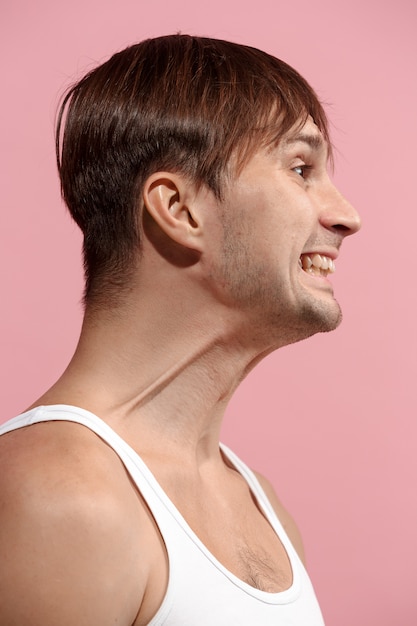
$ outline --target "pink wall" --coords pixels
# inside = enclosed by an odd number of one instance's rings
[[[67,362],[75,343],[81,319],[80,235],[69,219],[60,200],[53,154],[53,120],[59,94],[68,82],[112,52],[144,37],[181,31],[226,38],[260,47],[290,62],[306,76],[329,106],[334,140],[338,148],[335,178],[342,189],[363,215],[364,226],[360,235],[345,244],[333,282],[345,313],[344,324],[337,331],[285,349],[265,360],[243,385],[230,407],[223,437],[256,468],[269,475],[282,498],[297,518],[305,539],[309,566],[329,626],[416,626],[417,606],[415,563],[417,556],[417,429],[415,405],[417,344],[415,314],[417,301],[413,264],[417,224],[415,151],[417,146],[415,68],[416,60],[416,5],[412,0],[350,1],[325,0],[288,2],[261,0],[248,4],[231,0],[214,0],[202,3],[191,0],[74,0],[65,3],[54,0],[3,0],[1,10],[1,162],[0,260],[2,297],[0,334],[2,397],[1,422],[24,408],[51,383]]]

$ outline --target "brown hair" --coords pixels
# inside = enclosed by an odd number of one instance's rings
[[[56,136],[57,156],[63,198],[84,235],[85,302],[106,301],[111,293],[118,293],[128,283],[129,273],[140,251],[140,234],[141,188],[147,177],[156,170],[176,170],[188,175],[194,183],[207,185],[219,199],[231,159],[241,167],[260,146],[277,141],[297,123],[302,124],[310,114],[329,144],[326,116],[313,90],[297,72],[285,63],[257,49],[220,40],[182,35],[172,35],[144,41],[115,54],[106,62],[89,73],[68,90],[59,110]]]

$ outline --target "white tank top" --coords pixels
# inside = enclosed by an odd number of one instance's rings
[[[259,590],[242,581],[223,566],[210,552],[194,533],[136,452],[103,421],[93,414],[80,408],[64,405],[37,407],[11,420],[0,426],[0,435],[36,423],[50,421],[66,421],[79,423],[93,431],[112,448],[119,457],[142,495],[152,513],[164,540],[169,560],[169,582],[164,600],[149,626],[325,626],[309,577],[258,481],[250,469],[222,444],[221,449],[235,468],[246,481],[260,508],[280,539],[288,555],[292,569],[293,579],[291,587],[283,592],[271,593]]]

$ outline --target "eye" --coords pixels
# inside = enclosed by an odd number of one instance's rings
[[[309,173],[312,168],[312,166],[306,164],[302,164],[292,168],[293,171],[301,177],[305,179],[308,177]]]

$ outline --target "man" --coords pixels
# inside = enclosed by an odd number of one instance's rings
[[[145,41],[120,52],[72,87],[64,100],[58,120],[57,150],[63,195],[72,215],[83,231],[86,282],[84,322],[77,350],[62,378],[24,414],[4,425],[0,442],[0,554],[0,624],[10,626],[203,625],[318,625],[324,623],[302,561],[303,553],[299,532],[264,477],[256,476],[227,448],[219,445],[219,430],[225,407],[237,385],[262,357],[281,346],[336,327],[342,317],[328,278],[344,238],[359,229],[359,216],[332,184],[326,172],[330,146],[325,115],[312,89],[291,67],[261,51],[222,41],[178,35]]]

